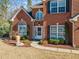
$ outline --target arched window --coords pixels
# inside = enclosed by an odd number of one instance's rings
[[[39,9],[36,14],[35,16],[36,20],[42,20],[44,16],[42,11]]]

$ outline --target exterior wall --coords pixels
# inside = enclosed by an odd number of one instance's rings
[[[67,36],[70,42],[71,45],[72,43],[72,30],[71,32],[72,28],[72,24],[68,22],[70,21],[69,20],[71,16],[71,11],[67,12],[67,13],[53,14],[48,13],[47,8],[47,0],[45,1],[43,1],[43,8],[40,8],[44,13],[45,14],[44,19],[41,23],[40,22],[38,22],[37,22],[34,24],[39,26],[39,23],[40,23],[41,26],[42,25],[43,25],[45,29],[43,30],[45,30],[44,35],[45,33],[45,39],[48,39],[49,34],[48,36],[49,32],[49,29],[48,29],[50,25],[56,24],[57,23],[66,25],[64,24],[67,23],[69,27],[68,26],[69,30],[68,29],[69,33],[68,34],[70,35]],[[20,20],[23,19],[30,28],[28,29],[30,33],[29,38],[32,39],[32,31],[33,33],[32,28],[32,24],[33,24],[35,23],[31,22],[31,19],[22,9],[15,18],[13,24],[13,31],[16,31],[17,33],[18,27],[19,26],[17,26]],[[32,14],[34,17],[39,8],[35,8],[33,9],[32,10]]]
[[[63,13],[61,14],[47,14],[44,19],[46,22],[47,20],[47,25],[50,25],[58,23],[63,24],[67,21],[69,21],[70,15],[70,13]]]
[[[49,35],[48,34],[49,34],[49,29],[48,29],[50,25],[52,25],[57,23],[59,23],[59,24],[64,24],[65,25],[66,21],[70,29],[71,29],[72,26],[71,26],[71,24],[69,23],[69,20],[71,16],[71,11],[70,10],[71,8],[70,6],[71,6],[71,3],[70,3],[69,8],[70,8],[69,11],[67,13],[60,13],[60,14],[50,14],[48,11],[48,10],[47,10],[49,6],[48,6],[48,3],[49,1],[47,0],[46,1],[43,1],[43,10],[42,10],[44,14],[46,16],[44,17],[43,26],[45,26],[45,39],[48,39],[49,38]],[[71,35],[72,35],[72,31],[71,30],[68,30],[68,31],[70,35],[67,36],[65,36],[68,37],[69,40],[71,45],[72,44],[72,36]],[[32,14],[35,15],[38,9],[38,8],[37,9],[33,9]],[[72,2],[70,1],[70,2]]]
[[[72,16],[73,16],[79,13],[79,0],[72,0]]]
[[[32,24],[31,19],[22,9],[16,16],[14,19],[12,26],[12,30],[16,32],[18,31],[18,24],[21,20],[22,19],[26,22],[27,26],[29,26],[28,32],[29,31],[30,32],[29,37],[31,40],[32,36]]]
[[[34,26],[43,26],[43,21],[35,21],[34,24]]]
[[[78,37],[79,33],[79,17],[77,22],[75,22],[74,27],[74,42],[77,48],[78,46],[79,48],[79,35]]]
[[[56,23],[58,23],[64,25],[65,25],[66,22],[68,26],[65,26],[69,29],[67,29],[68,33],[68,35],[64,37],[70,42],[66,43],[72,45],[72,33],[71,28],[72,30],[72,25],[69,21],[71,15],[69,11],[68,13],[58,14],[46,14],[45,19],[44,17],[44,22],[46,22],[46,23],[45,27],[46,25],[45,30],[45,39],[49,39],[49,34],[50,30],[49,32],[49,26],[52,25],[56,25]]]

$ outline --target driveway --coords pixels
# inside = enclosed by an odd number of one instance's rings
[[[0,40],[0,59],[79,59],[79,55],[78,54],[74,54],[64,53],[54,52],[46,50],[37,49],[32,47],[22,47],[10,46],[2,42],[2,40]]]

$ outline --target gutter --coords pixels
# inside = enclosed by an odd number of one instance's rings
[[[73,19],[68,20],[71,22],[73,27],[72,28],[72,36],[73,46],[75,49],[76,45],[75,46],[75,41],[74,38],[75,40],[74,35],[75,37],[74,30],[74,26],[75,28],[74,24],[75,24],[73,20]]]

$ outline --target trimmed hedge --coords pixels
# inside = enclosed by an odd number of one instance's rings
[[[60,40],[60,44],[64,44],[65,42],[65,40],[63,39],[58,39]]]
[[[50,38],[49,43],[54,44],[59,44],[60,41],[56,39],[51,39]]]

